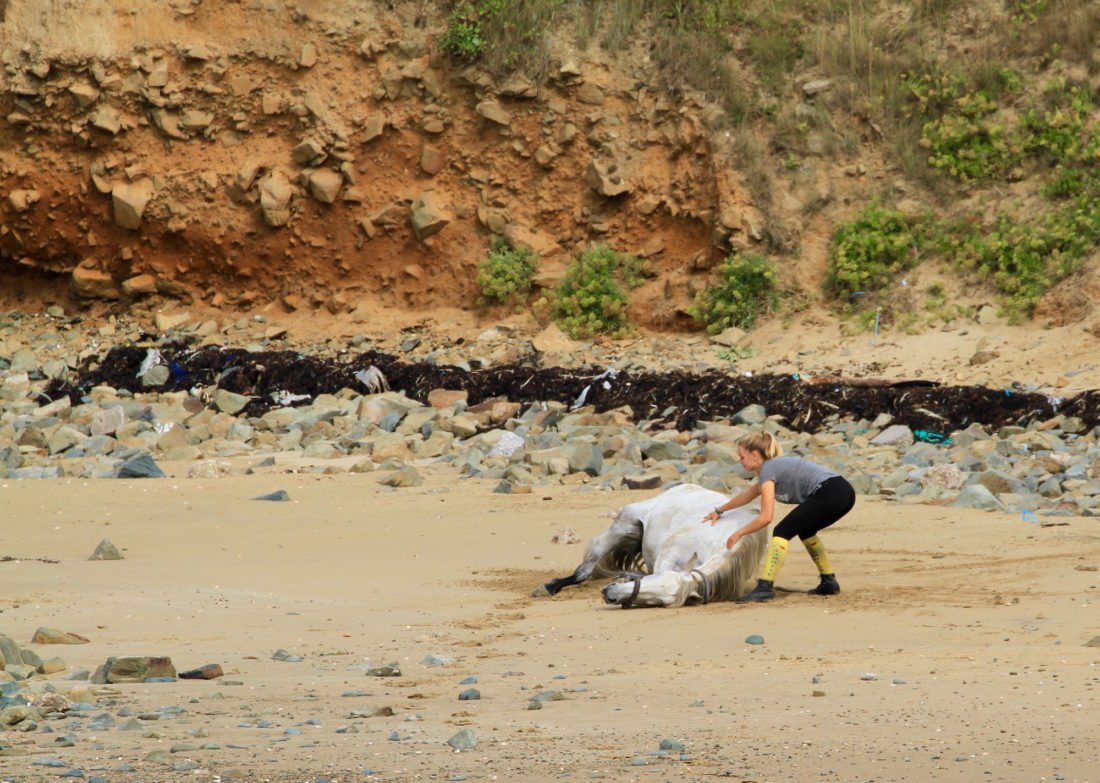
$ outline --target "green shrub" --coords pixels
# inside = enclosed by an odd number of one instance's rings
[[[923,126],[921,144],[930,150],[929,164],[962,181],[983,180],[1007,174],[1021,159],[1021,151],[1011,132],[995,115],[998,109],[997,104],[981,93],[959,97],[955,102],[956,112],[928,122]]]
[[[489,255],[480,265],[477,276],[477,282],[484,300],[493,303],[517,303],[526,299],[531,290],[533,277],[538,267],[538,255],[527,248],[511,248],[504,239],[498,238],[493,241]]]
[[[448,20],[448,28],[441,40],[442,48],[456,58],[470,61],[477,60],[486,50],[488,43],[484,27],[495,16],[508,5],[508,0],[460,0],[454,6]]]
[[[752,328],[761,314],[775,308],[778,303],[777,276],[774,266],[765,258],[755,255],[738,256],[733,254],[725,260],[720,268],[718,281],[699,292],[689,312],[695,320],[706,326],[708,333],[716,334],[732,326],[744,329]]]
[[[1069,206],[1048,212],[1031,221],[1019,219],[1015,216],[1004,215],[991,230],[984,232],[973,226],[968,230],[960,229],[947,235],[945,245],[948,255],[957,264],[989,279],[1005,298],[1005,307],[1013,318],[1030,317],[1038,301],[1045,292],[1078,269],[1082,260],[1100,241],[1100,196],[1095,193],[1090,196],[1077,196]]]
[[[918,237],[913,222],[903,213],[885,208],[876,203],[871,203],[854,220],[839,227],[834,234],[829,256],[826,287],[833,296],[847,300],[854,294],[876,292],[888,286],[900,272],[915,266],[918,260]]]
[[[551,302],[551,312],[554,319],[564,331],[575,338],[604,334],[618,337],[628,330],[627,308],[629,303],[627,291],[639,285],[646,271],[644,262],[633,256],[618,253],[605,247],[595,246],[586,251],[570,265],[562,284],[555,293]]]

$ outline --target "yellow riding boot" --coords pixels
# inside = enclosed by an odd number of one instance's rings
[[[783,564],[788,550],[789,540],[778,537],[773,537],[766,557],[763,571],[755,589],[748,594],[738,599],[738,602],[762,602],[771,600],[775,597],[774,586],[775,578]]]
[[[821,595],[834,595],[839,593],[840,589],[823,544],[816,535],[803,540],[803,544],[813,560],[819,571],[820,581],[817,587],[808,591],[810,594]]]

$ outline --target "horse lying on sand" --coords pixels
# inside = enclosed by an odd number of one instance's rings
[[[697,485],[686,484],[674,487],[653,498],[627,505],[620,510],[609,529],[594,538],[587,548],[583,561],[571,575],[553,580],[535,590],[534,595],[555,595],[567,586],[579,584],[591,578],[620,577],[604,587],[602,593],[605,601],[626,608],[637,606],[679,607],[686,604],[735,599],[750,591],[770,539],[770,529],[763,529],[739,540],[732,550],[726,550],[726,541],[731,534],[755,518],[759,508],[743,507],[725,513],[715,525],[705,524],[701,519],[729,497]]]

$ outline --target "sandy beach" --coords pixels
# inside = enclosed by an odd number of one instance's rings
[[[1094,781],[1100,764],[1096,735],[1100,650],[1085,645],[1099,633],[1100,539],[1096,518],[1065,517],[1034,524],[1016,515],[864,499],[826,537],[844,592],[832,599],[790,594],[767,606],[716,605],[623,611],[603,604],[596,585],[571,588],[554,598],[530,598],[532,587],[573,570],[588,539],[608,526],[613,509],[651,494],[537,486],[531,495],[495,495],[492,483],[440,473],[416,489],[388,490],[374,476],[289,473],[290,459],[265,473],[205,480],[186,479],[186,464],[164,464],[169,477],[155,481],[0,481],[3,535],[1,571],[0,630],[44,657],[61,656],[70,669],[52,677],[63,690],[65,673],[99,666],[108,656],[165,655],[181,670],[219,662],[226,676],[210,681],[98,686],[100,706],[81,721],[108,711],[116,720],[178,706],[141,723],[144,731],[78,731],[74,747],[55,747],[72,716],[43,733],[2,735],[21,755],[0,759],[5,780],[47,781],[72,768],[113,781],[228,780],[271,781],[554,780],[558,779],[804,781]],[[795,546],[779,584],[806,588],[814,583],[813,563]],[[81,646],[29,645],[39,625],[82,634],[92,642]],[[102,538],[113,540],[126,559],[91,563],[87,558]],[[477,749],[457,754],[445,742],[463,727],[477,732]],[[366,668],[399,662],[400,678],[368,677]],[[544,689],[562,692],[539,711],[527,710],[530,699]],[[153,755],[185,740],[217,748]],[[581,545],[551,543],[562,528],[575,529]],[[290,493],[289,503],[251,500],[278,488]],[[394,716],[353,717],[353,711],[391,706]],[[303,657],[301,663],[272,660],[278,649]],[[684,750],[659,751],[662,739],[682,741]],[[469,686],[481,691],[480,701],[458,701]],[[421,663],[432,654],[450,662],[435,667]],[[748,634],[761,634],[765,645],[745,644]],[[58,759],[62,767],[36,766],[40,759]],[[193,770],[172,769],[187,758]]]

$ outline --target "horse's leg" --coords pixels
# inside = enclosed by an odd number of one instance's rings
[[[637,513],[628,513],[629,506],[621,511],[609,529],[595,537],[587,548],[583,561],[570,575],[552,580],[533,591],[534,596],[555,595],[566,587],[583,583],[589,579],[600,561],[617,549],[624,548],[634,548],[640,550],[642,535],[642,523]]]

